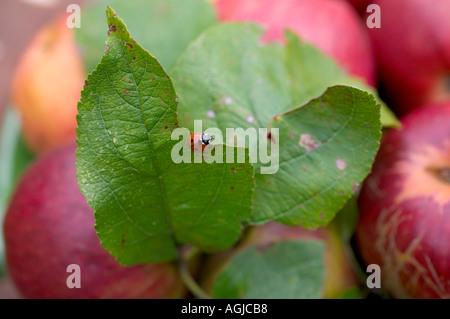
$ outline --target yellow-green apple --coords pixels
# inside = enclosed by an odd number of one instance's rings
[[[21,294],[27,298],[181,298],[186,296],[186,291],[173,264],[169,263],[140,265],[129,267],[121,265],[101,246],[94,227],[94,215],[81,192],[76,181],[75,155],[76,145],[70,144],[45,155],[30,167],[21,180],[13,196],[5,217],[4,230],[7,264],[9,272]],[[82,288],[69,288],[66,282],[76,283],[76,277],[68,278],[77,270],[68,268],[69,265],[79,265],[79,282]]]
[[[331,226],[314,230],[309,230],[299,226],[294,227],[286,226],[274,222],[270,222],[264,225],[252,227],[247,233],[244,239],[233,249],[213,255],[205,263],[200,280],[202,286],[206,292],[211,293],[213,288],[214,282],[216,277],[220,272],[233,258],[237,253],[249,247],[264,247],[270,244],[282,241],[302,241],[317,240],[323,242],[325,245],[324,259],[326,271],[325,283],[323,289],[324,293],[323,298],[338,298],[349,289],[357,287],[358,283],[347,255],[342,241],[336,229]]]
[[[284,29],[290,29],[297,33],[302,39],[316,46],[329,56],[333,58],[349,72],[364,79],[369,85],[374,85],[376,81],[374,58],[367,33],[355,10],[346,1],[325,0],[218,0],[215,6],[221,21],[249,21],[262,24],[268,29],[263,41],[284,41]]]
[[[450,98],[450,16],[450,0],[375,0],[371,2],[380,5],[381,19],[381,28],[370,29],[369,33],[377,56],[380,72],[380,77],[391,105],[400,114],[404,114],[417,107],[425,104],[444,101]]]
[[[384,137],[373,170],[365,182],[359,198],[360,219],[357,227],[356,238],[361,256],[366,264],[378,264],[381,269],[381,286],[398,298],[450,298],[450,120],[450,102],[434,105],[428,105],[414,110],[402,120],[403,128],[390,131]]]
[[[45,26],[34,36],[22,55],[14,72],[11,87],[11,99],[21,116],[24,137],[30,149],[36,153],[41,154],[56,148],[69,140],[76,140],[76,124],[77,104],[80,98],[85,79],[84,68],[75,42],[73,30],[68,27],[66,22],[67,16],[64,14]]]

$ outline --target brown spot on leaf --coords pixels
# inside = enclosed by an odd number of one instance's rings
[[[122,234],[121,243],[121,249],[123,252],[125,244],[126,240],[126,233],[124,233]]]
[[[155,81],[156,79],[157,78],[153,78],[152,81]]]
[[[107,53],[110,49],[109,45],[106,45],[106,47],[104,51],[104,53]]]
[[[117,28],[116,30],[116,26],[112,25],[110,27],[109,25],[108,36],[112,33],[110,32],[116,32]]]
[[[82,87],[84,87],[88,86],[88,82],[86,81],[85,80],[84,86]]]
[[[135,60],[136,60],[136,57],[134,55],[132,59]]]
[[[275,244],[273,241],[272,243],[268,243],[259,245],[258,244],[257,249],[261,254],[265,252],[266,251]]]
[[[230,189],[232,191],[235,189],[234,186],[231,186]]]
[[[130,92],[130,90],[126,89],[125,88],[124,93],[128,95]]]
[[[125,42],[128,47],[130,48],[129,50],[130,54],[133,48],[133,45],[130,43]]]
[[[164,129],[168,129],[168,126],[165,126]]]
[[[305,148],[307,152],[308,153],[313,151],[322,145],[320,141],[316,141],[310,134],[302,134],[300,138],[299,143],[300,146]]]

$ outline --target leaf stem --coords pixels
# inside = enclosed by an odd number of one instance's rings
[[[178,263],[178,267],[181,278],[183,282],[188,288],[195,298],[200,299],[214,299],[201,288],[191,275],[188,264],[194,258],[201,252],[197,247],[192,247],[190,251],[183,256],[180,256]]]

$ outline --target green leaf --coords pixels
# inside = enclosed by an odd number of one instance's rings
[[[214,283],[213,294],[214,298],[239,299],[316,299],[322,297],[325,277],[325,268],[323,257],[325,247],[323,243],[318,241],[290,241],[276,243],[267,247],[250,247],[237,254],[219,273]]]
[[[251,212],[254,182],[254,168],[248,161],[248,151],[246,151],[246,163],[238,164],[204,163],[194,164],[175,164],[171,157],[172,148],[179,142],[171,139],[171,132],[178,127],[176,94],[171,80],[157,60],[132,39],[125,24],[112,9],[107,8],[107,17],[109,28],[107,44],[109,48],[94,72],[89,76],[78,107],[78,124],[77,177],[81,189],[95,213],[97,231],[102,243],[121,263],[129,265],[139,263],[168,261],[177,257],[177,245],[183,243],[193,244],[208,252],[228,248],[238,239],[241,231],[241,221],[247,219]]]
[[[337,229],[341,237],[344,242],[349,243],[356,229],[359,214],[358,211],[358,205],[357,200],[360,192],[356,192],[352,197],[346,204],[337,214],[333,222]]]
[[[76,30],[77,41],[81,48],[86,67],[89,72],[94,69],[104,52],[105,48],[104,10],[107,5],[112,5],[115,9],[127,23],[128,28],[136,40],[145,48],[151,52],[166,69],[170,69],[178,57],[191,41],[195,39],[203,30],[216,23],[216,19],[212,6],[205,0],[129,0],[125,1],[111,0],[102,1],[97,4],[83,8],[81,21],[82,27]]]
[[[328,89],[322,96],[295,110],[276,116],[270,127],[280,129],[280,154],[279,158],[280,168],[276,175],[257,175],[255,193],[255,214],[252,218],[253,222],[258,223],[273,220],[289,225],[302,225],[310,228],[328,224],[335,214],[353,194],[356,188],[369,173],[379,145],[380,133],[379,111],[372,96],[362,91],[350,87],[336,86]],[[277,196],[267,196],[267,194],[277,194]]]
[[[381,103],[381,111],[380,120],[382,124],[383,128],[399,128],[401,127],[401,123],[399,119],[397,118],[391,109],[389,109],[385,103]]]
[[[359,288],[355,287],[351,288],[350,288],[341,294],[338,298],[339,299],[363,299],[361,290]]]
[[[5,112],[3,123],[1,123],[0,138],[0,221],[2,221],[6,212],[11,194],[21,174],[33,159],[33,155],[24,144],[21,137],[21,128],[19,116],[11,107],[8,107]],[[5,274],[4,255],[3,227],[0,227],[0,277]]]
[[[263,33],[262,29],[253,24],[234,23],[215,26],[203,33],[180,57],[172,72],[175,86],[180,100],[179,111],[181,125],[192,129],[194,120],[203,120],[204,127],[217,127],[224,131],[228,128],[263,128],[270,127],[279,129],[279,171],[274,175],[261,174],[261,163],[255,163],[256,180],[253,223],[263,223],[273,220],[290,225],[300,224],[306,227],[326,225],[353,194],[355,186],[368,175],[378,149],[381,135],[380,110],[372,95],[355,88],[338,86],[327,89],[330,85],[347,81],[345,75],[333,62],[311,46],[303,44],[292,33],[288,36],[289,44],[285,47],[275,44],[261,45],[259,41]],[[250,141],[250,149],[257,147],[254,141]],[[317,98],[308,103],[311,98]]]

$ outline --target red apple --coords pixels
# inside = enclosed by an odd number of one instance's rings
[[[121,265],[101,246],[94,227],[94,215],[78,187],[76,178],[75,157],[76,146],[71,144],[47,155],[33,165],[22,178],[14,194],[6,215],[4,225],[7,264],[10,275],[23,296],[29,298],[179,298],[186,296],[186,291],[172,264],[152,264],[129,267]],[[67,288],[66,281],[71,274],[67,272],[67,267],[72,264],[79,265],[81,273],[81,288]]]
[[[211,293],[215,278],[219,273],[232,259],[235,254],[244,249],[253,246],[258,246],[263,247],[269,244],[284,241],[307,240],[318,240],[324,242],[326,247],[324,257],[326,268],[326,275],[324,289],[324,298],[335,298],[340,297],[346,290],[359,286],[351,265],[348,260],[344,246],[339,235],[335,229],[331,227],[308,230],[300,226],[294,227],[285,226],[274,222],[270,222],[262,226],[257,226],[250,229],[243,240],[237,247],[227,251],[213,255],[206,262],[201,280],[202,287],[209,293]]]
[[[371,4],[373,2],[369,0],[346,0],[361,14],[365,13],[367,9],[367,6]],[[341,0],[336,0],[339,1],[343,1]]]
[[[304,40],[311,43],[336,60],[351,73],[364,79],[371,85],[375,85],[375,72],[374,59],[368,36],[355,10],[346,1],[328,0],[217,0],[216,8],[221,21],[249,21],[259,23],[265,26],[268,30],[263,40],[272,41],[284,41],[284,29],[290,29],[294,31]]]
[[[450,36],[450,0],[375,0],[371,2],[380,5],[381,15],[381,29],[374,28],[369,31],[378,60],[380,71],[380,78],[384,84],[387,96],[392,106],[399,114],[403,114],[421,105],[450,99]]]
[[[383,139],[381,147],[371,174],[365,182],[359,198],[360,219],[357,229],[356,238],[361,256],[367,264],[378,264],[381,268],[382,288],[386,289],[394,296],[400,298],[450,298],[450,112],[450,102],[439,105],[427,106],[415,110],[402,120],[403,128],[389,132]]]

